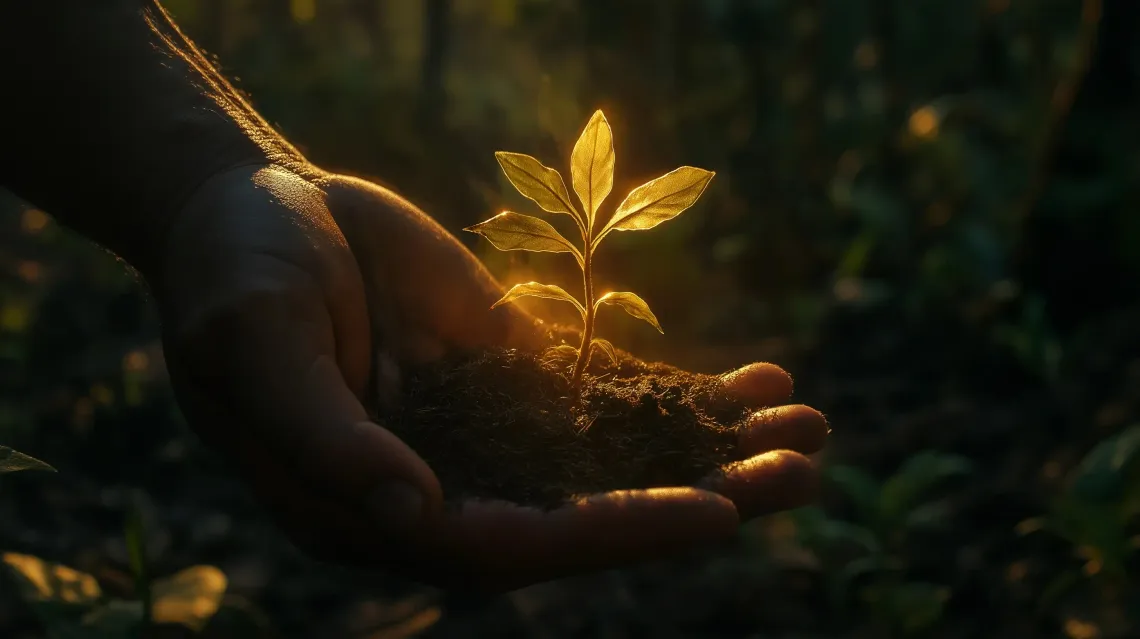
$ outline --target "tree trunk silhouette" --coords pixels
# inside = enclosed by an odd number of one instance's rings
[[[446,105],[446,94],[444,84],[445,61],[449,50],[451,37],[450,20],[451,0],[425,0],[425,47],[422,64],[419,115],[422,124],[434,127],[442,123]]]

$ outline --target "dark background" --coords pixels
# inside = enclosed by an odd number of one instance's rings
[[[286,545],[226,468],[187,432],[165,383],[154,312],[144,293],[111,257],[10,196],[0,195],[0,441],[55,464],[60,474],[8,476],[0,486],[0,548],[31,553],[91,571],[111,593],[131,594],[121,522],[132,491],[142,490],[153,570],[161,575],[199,562],[220,566],[230,578],[229,597],[206,636],[362,637],[451,636],[618,637],[1134,637],[1140,634],[1140,591],[1134,581],[1140,552],[1140,431],[1132,430],[1140,397],[1140,44],[1140,4],[1129,0],[172,0],[164,3],[263,113],[318,164],[389,184],[455,232],[506,207],[531,211],[500,174],[492,153],[501,149],[531,154],[564,171],[574,139],[593,109],[603,107],[616,133],[616,194],[684,163],[719,173],[696,208],[650,234],[615,234],[603,253],[601,278],[644,295],[668,331],[665,339],[636,322],[616,319],[601,329],[620,348],[713,373],[753,360],[774,360],[797,377],[797,400],[823,409],[835,430],[821,462],[829,474],[821,506],[750,524],[731,547],[632,569],[539,586],[488,601],[455,600],[383,578],[313,564]],[[503,280],[575,281],[567,260],[490,249],[470,236],[462,238]],[[36,621],[6,581],[0,579],[0,636],[36,637]]]

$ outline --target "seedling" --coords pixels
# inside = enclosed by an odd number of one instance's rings
[[[583,273],[583,302],[558,286],[529,282],[514,285],[492,308],[527,296],[566,301],[577,309],[584,323],[580,347],[563,346],[577,355],[571,378],[571,386],[578,389],[595,347],[616,361],[612,343],[594,336],[597,310],[603,305],[617,305],[634,317],[647,322],[663,334],[662,328],[646,302],[633,292],[609,292],[595,297],[593,259],[601,243],[611,231],[647,230],[677,216],[696,202],[714,176],[714,172],[694,167],[683,166],[633,189],[606,220],[598,215],[601,205],[612,189],[615,160],[612,132],[602,110],[593,114],[574,146],[571,156],[572,185],[581,203],[581,208],[572,202],[561,174],[528,155],[499,151],[496,157],[507,177],[519,192],[549,213],[570,215],[574,220],[582,238],[581,250],[543,219],[508,211],[464,230],[485,236],[498,250],[524,250],[540,252],[571,253]]]

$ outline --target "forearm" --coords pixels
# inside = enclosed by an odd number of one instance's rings
[[[0,81],[6,89],[0,103],[0,184],[115,252],[144,272],[164,241],[168,222],[196,187],[209,177],[230,167],[270,162],[304,172],[306,163],[300,153],[274,132],[181,32],[155,0],[39,0],[7,3],[0,11]]]

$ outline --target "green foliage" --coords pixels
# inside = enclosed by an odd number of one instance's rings
[[[580,301],[559,286],[530,282],[514,285],[492,308],[526,296],[565,301],[574,305],[582,317],[584,325],[582,342],[576,352],[572,383],[577,387],[595,348],[616,361],[616,352],[611,343],[593,337],[596,312],[601,305],[615,305],[664,333],[657,319],[644,299],[631,292],[609,292],[595,298],[593,279],[593,256],[610,231],[647,230],[677,216],[696,202],[714,176],[713,172],[691,167],[681,167],[632,190],[604,224],[599,224],[598,211],[613,187],[615,158],[612,132],[602,110],[593,114],[574,146],[571,156],[572,184],[581,204],[581,209],[571,203],[562,175],[531,157],[516,153],[498,152],[496,156],[506,176],[519,192],[548,212],[566,214],[573,217],[580,232],[583,245],[581,251],[550,224],[540,219],[507,211],[464,230],[483,235],[496,249],[540,252],[571,253],[583,273],[584,301]],[[554,356],[559,356],[567,350],[558,346]]]
[[[855,592],[871,620],[893,633],[909,635],[926,629],[939,621],[950,592],[946,587],[908,578],[905,542],[917,530],[939,527],[950,514],[946,503],[933,498],[933,491],[945,481],[971,472],[971,463],[962,457],[933,451],[922,451],[905,461],[896,473],[884,481],[879,481],[858,468],[839,465],[824,470],[827,480],[847,496],[856,517],[850,521],[831,517],[818,507],[803,508],[794,513],[797,535],[801,544],[820,558],[827,576],[829,594],[833,607],[842,610]]]
[[[970,473],[972,465],[966,458],[933,451],[921,451],[907,459],[896,473],[880,483],[859,468],[839,465],[825,470],[826,478],[847,496],[856,510],[861,525],[874,532],[878,538],[884,539],[926,526],[937,526],[946,511],[945,502],[929,500],[929,493],[945,480]]]
[[[1023,521],[1017,530],[1024,535],[1042,532],[1054,535],[1066,541],[1082,562],[1080,570],[1064,571],[1056,576],[1043,594],[1040,605],[1047,607],[1074,588],[1090,580],[1093,587],[1110,587],[1134,582],[1134,563],[1140,556],[1140,423],[1100,442],[1088,453],[1066,479],[1066,488],[1053,499],[1049,512],[1041,517]]]

